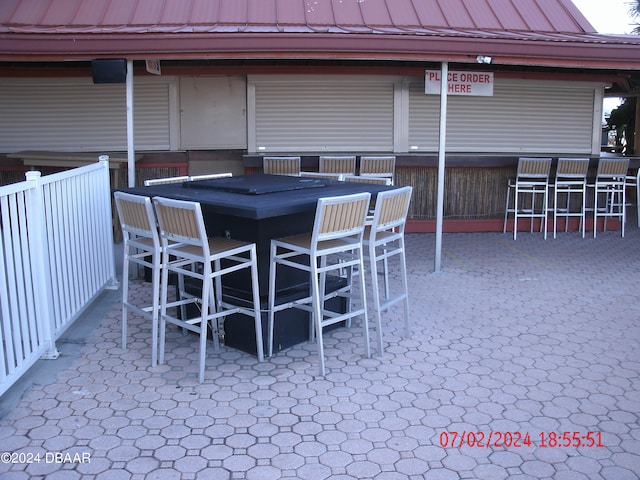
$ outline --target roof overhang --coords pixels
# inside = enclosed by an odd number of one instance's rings
[[[466,62],[474,63],[478,54],[493,56],[493,63],[515,65],[531,65],[557,67],[607,69],[614,68],[640,70],[640,36],[612,36],[592,34],[576,35],[537,35],[517,33],[449,30],[438,32],[402,34],[362,33],[355,34],[333,33],[262,33],[258,32],[154,33],[28,33],[0,32],[0,61],[22,61],[83,60],[107,56],[115,56],[133,59],[190,59],[197,58],[276,59],[397,60],[405,61],[426,60]]]
[[[422,29],[405,32],[396,31],[384,32],[306,31],[263,31],[252,29],[229,29],[209,31],[142,31],[126,29],[122,32],[111,30],[105,33],[93,30],[87,33],[76,30],[72,32],[48,31],[0,31],[0,61],[17,62],[87,61],[97,58],[117,57],[135,60],[150,59],[173,60],[309,60],[385,62],[431,62],[476,63],[478,54],[492,57],[494,69],[500,66],[515,66],[566,69],[602,70],[623,72],[634,79],[619,83],[621,92],[633,93],[640,81],[640,36],[614,36],[591,33],[574,34],[491,31],[450,29]]]

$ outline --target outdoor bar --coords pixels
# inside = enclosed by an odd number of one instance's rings
[[[408,220],[413,231],[434,231],[440,208],[447,231],[499,231],[507,180],[514,175],[519,156],[590,157],[595,163],[603,150],[621,150],[603,139],[603,98],[628,95],[630,105],[637,96],[637,36],[599,35],[570,1],[558,0],[524,14],[501,8],[492,20],[445,6],[446,14],[428,15],[426,10],[395,6],[408,17],[392,17],[368,4],[296,11],[283,27],[262,19],[253,25],[253,10],[243,10],[250,28],[241,34],[234,30],[238,20],[227,2],[190,20],[209,35],[200,38],[165,24],[151,12],[129,25],[105,17],[98,31],[113,30],[102,44],[85,26],[77,26],[88,41],[80,44],[20,43],[20,35],[53,37],[46,19],[14,31],[7,17],[0,58],[5,66],[0,73],[4,111],[0,153],[7,178],[14,178],[23,164],[14,155],[23,150],[58,152],[124,152],[144,155],[137,163],[138,174],[118,176],[120,188],[150,178],[162,165],[193,175],[218,171],[244,173],[260,171],[262,155],[300,155],[303,170],[315,170],[320,154],[394,154],[397,159],[397,183],[416,189]],[[449,97],[446,112],[441,112],[438,85],[443,61],[448,64]],[[148,26],[146,35],[134,35],[146,21],[169,36],[137,48],[131,39],[146,41],[160,35]],[[122,121],[135,105],[135,138],[130,138]],[[440,121],[446,115],[446,142],[440,147]],[[634,133],[627,131],[626,156],[632,156]],[[47,122],[52,110],[65,122]],[[129,59],[129,83],[123,73],[124,59]],[[343,26],[363,24],[357,34]],[[77,18],[67,23],[65,32],[72,32]],[[376,22],[362,23],[364,13]],[[446,172],[440,181],[441,157]],[[438,200],[438,188],[444,192],[442,205]],[[638,168],[637,159],[631,158],[631,169]],[[72,54],[74,62],[58,62]],[[293,29],[283,37],[280,28]],[[230,40],[216,45],[218,37]],[[313,29],[322,25],[323,34]],[[126,95],[133,95],[128,107]]]
[[[618,480],[637,478],[639,429],[637,255],[640,244],[640,35],[598,32],[573,0],[77,0],[3,0],[0,4],[0,444],[0,477],[129,480],[141,478],[460,479],[533,478]],[[615,111],[604,112],[607,99],[622,99]],[[640,2],[629,2],[637,21]]]

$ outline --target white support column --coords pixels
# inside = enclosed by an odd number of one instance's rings
[[[126,103],[127,125],[127,141],[128,163],[128,187],[135,187],[135,161],[134,138],[134,118],[133,95],[133,60],[127,60],[126,91]]]
[[[446,61],[441,64],[440,101],[439,149],[438,163],[437,202],[436,227],[436,239],[434,269],[434,273],[440,273],[441,267],[441,256],[443,228],[444,199],[445,160],[447,113],[448,63]]]
[[[594,89],[593,119],[592,126],[593,126],[591,155],[596,156],[600,156],[602,141],[602,127],[603,111],[604,91],[604,87]]]

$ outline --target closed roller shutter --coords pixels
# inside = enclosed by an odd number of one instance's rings
[[[96,151],[104,150],[123,151],[127,149],[126,104],[125,86],[120,84],[93,85],[85,80],[65,80],[60,82],[8,79],[0,82],[0,151],[7,152],[23,150]],[[136,83],[134,87],[134,132],[136,149],[170,149],[169,83]]]
[[[255,145],[257,151],[320,151],[358,151],[393,151],[393,122],[394,88],[393,79],[367,80],[358,81],[351,78],[340,79],[334,78],[313,80],[289,77],[286,81],[270,81],[251,80],[255,89]]]
[[[581,153],[590,154],[592,146],[595,89],[603,86],[588,83],[543,81],[522,81],[496,78],[493,97],[448,96],[447,135],[447,152],[481,152]],[[438,151],[439,95],[424,95],[424,82],[415,82],[410,85],[409,128],[409,148],[413,151]]]

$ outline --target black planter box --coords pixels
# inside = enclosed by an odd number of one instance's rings
[[[311,313],[295,308],[291,308],[276,313],[274,319],[274,342],[273,349],[274,353],[307,341],[310,337],[309,322]],[[224,345],[252,354],[257,356],[254,321],[252,317],[241,314],[233,314],[226,317],[224,324]],[[309,284],[301,284],[279,292],[276,298],[276,305],[296,300],[307,296],[309,291]],[[226,287],[223,290],[223,298],[229,301],[232,296],[234,304],[242,300],[247,307],[251,305],[251,295],[249,291]],[[266,311],[268,306],[268,297],[261,297],[263,349],[266,355],[268,342],[268,315]],[[347,299],[343,297],[336,297],[326,302],[326,308],[336,312],[345,313],[347,308]],[[346,282],[345,278],[328,276],[327,281],[327,291],[334,291],[345,286]],[[187,280],[185,282],[185,290],[189,293],[197,296],[201,295],[201,288],[196,282]],[[200,314],[196,306],[190,304],[187,309],[187,317],[194,317]],[[324,328],[330,330],[344,326],[344,321]]]

